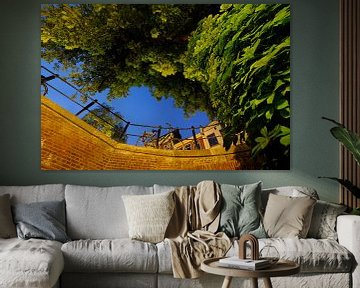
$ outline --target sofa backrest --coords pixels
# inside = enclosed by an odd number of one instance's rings
[[[22,186],[0,186],[0,195],[10,194],[11,198],[11,204],[23,203],[27,203],[47,201],[59,201],[64,200],[65,196],[65,185],[61,184],[44,184],[46,185]]]
[[[125,209],[122,198],[123,195],[136,195],[153,194],[153,187],[135,186],[99,187],[71,185],[66,185],[65,190],[66,209],[67,221],[67,230],[68,236],[72,239],[105,239],[128,238],[128,227]]]

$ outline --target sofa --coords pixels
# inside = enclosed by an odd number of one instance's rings
[[[0,196],[9,195],[12,207],[23,204],[57,201],[65,203],[64,210],[66,217],[66,233],[68,238],[62,242],[35,238],[25,240],[17,237],[0,239],[0,288],[21,287],[74,287],[78,288],[107,287],[162,287],[166,288],[179,287],[221,287],[223,277],[204,273],[201,277],[194,279],[174,279],[171,262],[172,252],[167,240],[152,243],[129,238],[128,216],[124,204],[124,195],[155,195],[168,192],[176,188],[171,186],[154,185],[150,187],[136,186],[100,187],[53,184],[30,186],[0,186]],[[300,264],[301,272],[292,276],[272,278],[273,287],[345,287],[360,287],[360,270],[357,264],[360,260],[360,217],[332,211],[331,205],[320,212],[333,214],[334,219],[326,218],[328,222],[319,225],[336,226],[336,235],[325,239],[290,237],[259,238],[260,248],[271,245],[275,247],[281,258],[292,260]],[[307,196],[318,198],[316,191],[310,188],[298,187],[280,187],[261,190],[261,199],[260,208],[264,214],[268,204],[270,194],[281,195],[292,198]],[[231,287],[251,287],[251,282],[247,279],[234,278]],[[232,242],[231,248],[227,252],[227,256],[237,255],[238,251],[236,237]],[[325,215],[313,215],[312,221],[317,221]],[[317,226],[315,233],[327,228]],[[259,280],[259,287],[264,284]]]

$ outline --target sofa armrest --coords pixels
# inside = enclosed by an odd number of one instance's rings
[[[337,217],[337,231],[339,244],[345,247],[354,255],[356,263],[352,275],[353,287],[360,287],[360,216],[354,215],[342,215]]]

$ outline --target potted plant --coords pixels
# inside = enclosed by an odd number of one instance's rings
[[[330,129],[331,134],[339,141],[350,151],[358,165],[360,165],[360,136],[354,132],[349,130],[342,124],[331,119],[325,117],[321,117],[324,119],[336,124],[336,126]],[[360,188],[353,184],[350,180],[333,177],[319,177],[322,178],[326,178],[337,181],[353,194],[356,198],[360,198]],[[353,209],[352,214],[360,215],[360,207],[358,207]]]

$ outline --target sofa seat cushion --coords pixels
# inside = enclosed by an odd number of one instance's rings
[[[275,247],[278,252],[281,259],[285,259],[293,261],[300,265],[302,273],[307,273],[350,272],[354,264],[354,259],[352,254],[345,247],[340,245],[338,242],[328,239],[317,239],[309,238],[305,239],[293,238],[268,238],[266,239],[259,239],[259,247],[260,251],[266,245]],[[228,256],[236,255],[239,246],[235,242],[232,248],[228,253]],[[272,257],[276,255],[268,255]]]
[[[261,250],[265,245],[274,246],[277,250],[279,252],[280,258],[294,261],[300,265],[302,273],[323,273],[332,272],[336,273],[345,272],[350,272],[354,264],[354,259],[352,254],[344,247],[334,240],[326,239],[319,239],[277,238],[268,238],[266,239],[259,239],[259,249]],[[171,258],[171,249],[166,241],[157,244],[159,264],[159,273],[167,274],[172,273]],[[233,256],[238,255],[238,243],[236,240],[227,254],[227,256]]]
[[[125,238],[120,239],[88,240],[80,240],[68,242],[63,245],[61,249],[63,253],[65,262],[65,272],[121,272],[144,273],[156,273],[158,267],[156,245],[149,243]]]
[[[35,239],[24,240],[16,238],[12,238],[10,239],[0,239],[0,287],[17,287],[21,288],[25,287],[30,288],[35,287],[39,288],[44,287],[50,287],[54,286],[63,270],[64,264],[64,260],[61,251],[61,243],[54,241]]]

